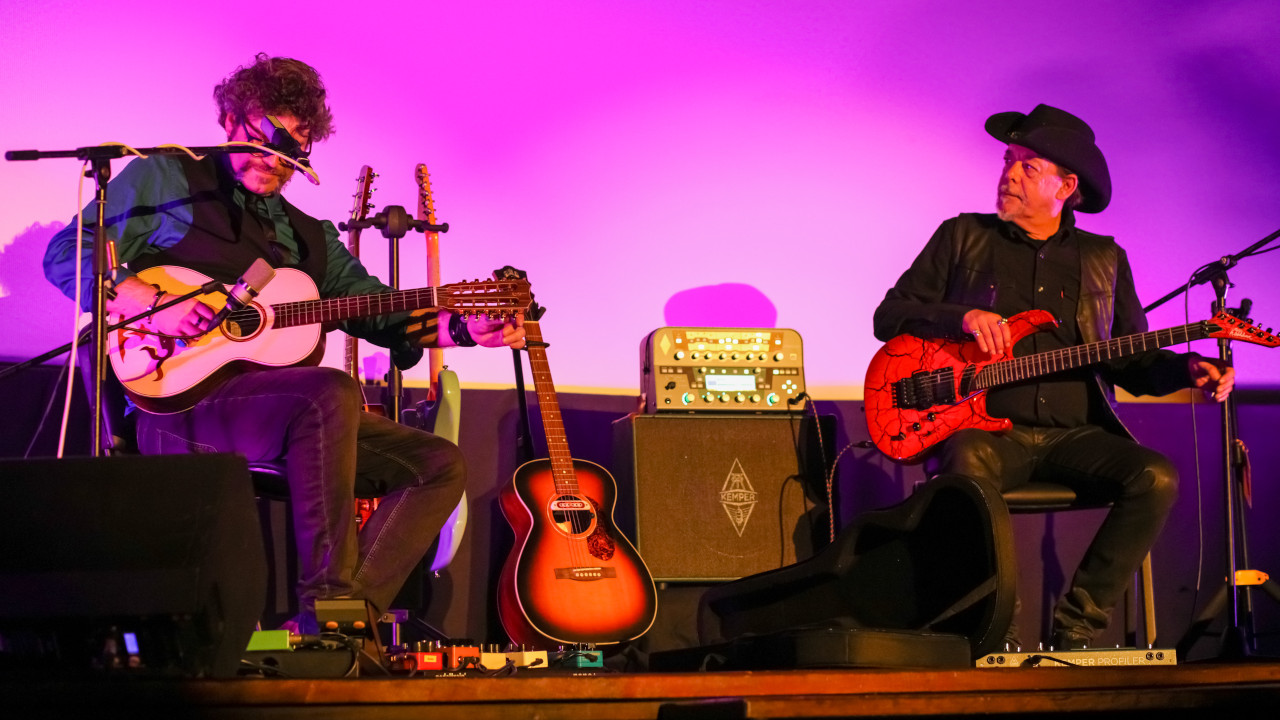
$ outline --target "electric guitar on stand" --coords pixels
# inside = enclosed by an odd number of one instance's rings
[[[456,374],[443,365],[443,350],[437,347],[427,349],[430,382],[426,405],[434,405],[434,422],[429,431],[457,445],[459,441],[461,399],[459,382]],[[429,560],[429,569],[436,574],[449,565],[459,549],[468,519],[469,511],[468,499],[465,490],[459,503],[442,528],[433,554]],[[438,226],[430,185],[430,177],[425,164],[417,164],[414,175],[419,188],[417,219],[423,221],[429,226]],[[428,285],[435,285],[440,282],[439,233],[428,229],[425,233]],[[425,420],[426,412],[420,412],[420,416]]]
[[[373,180],[376,175],[369,165],[363,165],[357,180],[357,186],[353,206],[348,225],[348,238],[347,247],[352,256],[359,259],[360,255],[360,240],[361,228],[357,223],[365,218],[369,210],[373,208],[371,197],[373,190]],[[359,370],[359,341],[357,337],[348,335],[345,339],[344,348],[344,370],[363,387],[364,383]],[[364,407],[366,411],[384,414],[381,404],[373,404],[366,402]]]
[[[348,237],[347,248],[353,257],[360,259],[360,236],[362,229],[358,222],[364,220],[373,205],[371,201],[373,179],[375,175],[370,166],[364,164],[356,181],[357,185],[347,231]],[[349,334],[345,339],[343,368],[361,387],[363,396],[364,386],[359,367],[359,339]],[[358,530],[363,528],[378,505],[379,498],[355,498],[355,516]],[[386,413],[380,404],[371,404],[366,400],[363,407],[365,412],[374,412],[381,415]]]
[[[638,638],[654,624],[657,604],[656,588],[649,570],[627,538],[620,533],[613,520],[617,484],[604,467],[571,456],[538,320],[543,312],[535,303],[526,313],[524,325],[527,348],[550,458],[530,461],[518,467],[512,482],[500,493],[500,505],[517,538],[499,579],[498,606],[501,622],[513,642],[536,647],[578,643],[610,645]]]
[[[1011,348],[1024,337],[1057,326],[1057,319],[1043,310],[1029,310],[1007,319],[1012,341],[1003,357],[982,353],[976,341],[964,342],[922,339],[903,334],[887,342],[873,358],[865,377],[864,408],[871,440],[885,454],[898,461],[916,461],[930,448],[961,429],[975,428],[996,432],[1010,429],[1011,420],[989,416],[986,410],[987,389],[1198,339],[1225,338],[1271,347],[1280,345],[1279,338],[1223,311],[1211,319],[1174,328],[1131,335],[1015,358]]]

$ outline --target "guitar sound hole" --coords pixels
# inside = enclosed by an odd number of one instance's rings
[[[592,504],[585,498],[569,495],[563,495],[555,498],[550,504],[550,513],[553,524],[562,532],[569,535],[580,535],[588,532],[594,527],[595,513]]]
[[[226,337],[232,340],[245,340],[258,334],[263,329],[263,318],[256,304],[233,312],[222,325],[221,330]]]

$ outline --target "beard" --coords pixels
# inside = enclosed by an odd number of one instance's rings
[[[998,187],[997,198],[995,204],[996,215],[1003,221],[1010,222],[1017,214],[1010,209],[1006,209],[1023,202],[1021,198],[1008,192],[1008,188],[1002,184]]]
[[[273,167],[269,166],[257,158],[251,158],[248,162],[237,174],[237,178],[243,184],[246,177],[252,172],[259,176],[261,184],[269,188],[271,180],[266,178],[274,179],[275,183],[274,188],[270,188],[267,192],[279,192],[289,183],[295,173],[294,169],[282,160]]]

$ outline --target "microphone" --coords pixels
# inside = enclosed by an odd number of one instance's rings
[[[260,128],[268,140],[265,146],[286,156],[305,168],[312,168],[308,158],[310,151],[304,149],[275,115],[265,115]],[[314,185],[319,185],[319,180],[310,173],[304,171],[302,174]]]
[[[267,146],[272,149],[285,155],[294,160],[303,161],[309,153],[305,153],[298,142],[274,115],[266,115],[260,128],[268,139]]]
[[[259,258],[246,270],[233,288],[227,293],[228,297],[226,306],[213,317],[208,326],[209,330],[220,326],[232,312],[248,306],[252,301],[273,278],[276,271],[263,259]]]

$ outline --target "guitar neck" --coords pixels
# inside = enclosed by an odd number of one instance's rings
[[[344,368],[347,374],[358,381],[360,380],[359,371],[359,339],[350,335],[345,338],[344,349]],[[360,228],[353,228],[348,231],[348,249],[354,258],[359,258],[359,246]],[[363,217],[353,217],[353,219],[362,221]],[[437,284],[429,281],[431,285]]]
[[[1207,320],[1178,327],[1130,335],[991,363],[977,373],[974,389],[985,389],[1120,358],[1138,353],[1210,337],[1217,328]]]
[[[338,322],[349,319],[409,311],[439,306],[439,291],[435,286],[415,289],[367,295],[282,303],[271,306],[275,317],[274,327],[280,328],[311,324]]]
[[[543,343],[538,322],[526,319],[524,325],[527,348],[540,413],[543,423],[556,491],[563,494],[574,494],[578,492],[578,485],[555,388],[551,375],[545,347]]]

